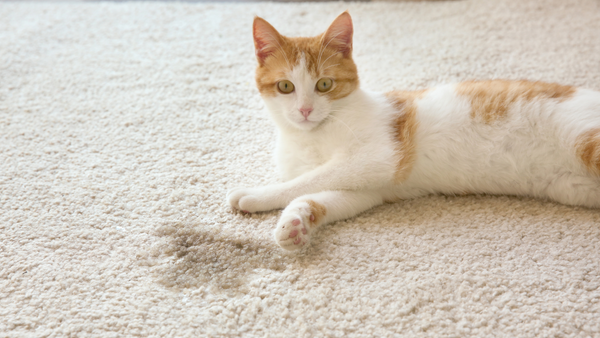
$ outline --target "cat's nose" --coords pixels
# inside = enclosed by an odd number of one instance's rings
[[[299,110],[306,119],[314,109],[311,107],[303,107],[299,109]]]

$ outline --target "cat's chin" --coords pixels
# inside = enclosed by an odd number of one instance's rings
[[[303,120],[305,121],[295,122],[294,125],[299,129],[305,131],[309,131],[311,130],[320,124],[321,121],[313,121]]]

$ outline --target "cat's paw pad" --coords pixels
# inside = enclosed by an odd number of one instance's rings
[[[306,224],[299,218],[291,218],[285,221],[280,220],[275,231],[275,240],[279,246],[286,250],[292,251],[300,249],[308,243],[310,238]]]
[[[294,251],[304,247],[310,240],[310,235],[314,227],[318,225],[316,221],[320,214],[315,214],[315,211],[311,204],[303,201],[301,202],[293,202],[284,210],[275,230],[274,235],[277,244],[286,250]]]

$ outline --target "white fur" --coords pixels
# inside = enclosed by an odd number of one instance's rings
[[[401,199],[427,193],[444,193],[448,194],[477,193],[524,195],[550,199],[566,204],[600,207],[600,179],[590,173],[576,156],[575,143],[577,136],[590,129],[600,127],[600,93],[581,89],[571,99],[561,102],[544,99],[518,102],[511,106],[506,117],[494,123],[487,124],[470,117],[470,104],[467,98],[456,95],[453,84],[434,89],[418,102],[418,129],[416,138],[417,158],[410,177],[398,188],[392,190]]]
[[[517,102],[511,106],[506,117],[489,124],[472,118],[469,99],[456,94],[455,85],[442,86],[428,91],[425,96],[417,101],[416,162],[407,180],[400,183],[393,182],[397,162],[396,145],[392,121],[399,113],[382,94],[371,93],[358,89],[345,98],[331,102],[313,91],[316,79],[309,77],[302,61],[289,77],[296,87],[296,92],[264,99],[279,130],[276,154],[278,165],[285,183],[259,188],[241,188],[232,190],[228,195],[229,202],[235,208],[251,212],[285,208],[275,232],[275,239],[284,249],[295,250],[307,243],[313,230],[309,228],[299,245],[291,244],[288,235],[295,229],[290,222],[299,218],[305,227],[308,215],[305,201],[311,200],[325,206],[327,214],[320,223],[326,223],[350,217],[387,200],[406,199],[433,193],[457,194],[478,193],[524,195],[554,200],[565,204],[600,207],[600,179],[588,171],[576,156],[575,145],[577,136],[592,128],[600,128],[600,92],[578,89],[573,97],[563,102],[545,99]],[[308,124],[298,109],[305,104],[312,104],[315,110]]]

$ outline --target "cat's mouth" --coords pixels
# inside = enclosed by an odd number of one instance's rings
[[[315,127],[316,126],[321,122],[319,121],[314,121],[306,119],[301,121],[296,122],[296,123],[301,129],[305,130],[309,130]]]

